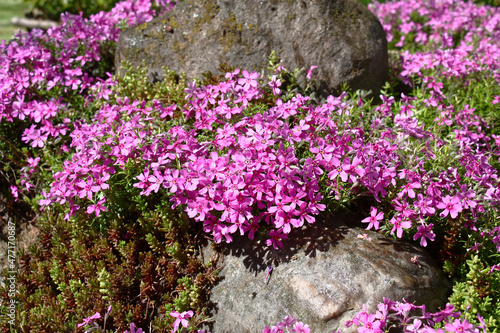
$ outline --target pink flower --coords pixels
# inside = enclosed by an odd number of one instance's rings
[[[420,225],[416,234],[414,235],[413,240],[418,240],[416,239],[421,238],[420,240],[420,244],[422,247],[426,247],[427,243],[426,238],[430,240],[430,241],[434,241],[434,240],[436,236],[432,231],[432,226],[433,228],[434,224],[429,224],[428,226]]]
[[[301,333],[310,333],[311,330],[310,329],[308,325],[301,322],[297,322],[293,327],[292,332]]]
[[[458,213],[462,211],[462,205],[459,198],[456,196],[450,197],[450,195],[445,195],[447,196],[443,198],[441,203],[437,204],[436,207],[440,209],[444,209],[440,214],[440,216],[444,218],[445,217],[449,214],[452,218],[456,218],[458,215]]]
[[[371,207],[371,211],[370,212],[371,216],[364,219],[360,222],[366,223],[370,223],[366,229],[367,230],[371,229],[373,226],[377,231],[379,228],[379,221],[384,219],[384,212],[378,212],[376,207]]]
[[[225,74],[225,77],[229,79],[233,79],[234,78],[240,73],[240,69],[238,68],[236,68],[233,72],[229,72]]]
[[[46,141],[48,137],[48,134],[41,134],[41,131],[36,129],[30,139],[34,140],[33,141],[31,144],[32,147],[40,147],[40,148],[44,147]]]
[[[267,326],[266,326],[263,331],[263,333],[283,333],[283,330],[279,327],[278,326],[274,326],[270,328]]]
[[[358,328],[358,332],[361,333],[377,333],[382,332],[381,327],[380,329],[381,323],[378,319],[377,320],[374,314],[370,314],[364,313],[359,317],[359,321],[363,324],[363,327]]]
[[[401,217],[393,217],[390,221],[393,225],[393,227],[390,233],[391,234],[393,234],[396,230],[396,234],[398,238],[401,238],[403,233],[403,229],[411,228],[412,224],[411,221],[404,219],[399,218]]]
[[[292,316],[288,315],[283,321],[283,322],[280,323],[282,327],[288,327],[292,325],[297,322],[297,318],[292,317]]]
[[[454,323],[449,323],[445,324],[445,329],[450,332],[454,332],[461,333],[471,332],[471,333],[475,332],[474,326],[468,322],[467,318],[466,320],[465,318],[463,322],[460,321],[460,319],[455,319]]]
[[[143,333],[143,332],[142,328],[138,328],[137,330],[134,323],[131,323],[130,326],[130,333],[139,333]],[[125,333],[129,333],[128,331],[123,332]]]
[[[166,181],[167,185],[167,190],[168,188],[171,193],[177,193],[175,192],[180,191],[184,190],[184,184],[186,180],[179,172],[180,171],[176,169],[171,172],[172,173],[168,173],[166,172],[171,170],[169,169],[168,168],[165,172],[164,180]]]
[[[92,200],[92,195],[96,188],[94,186],[94,179],[88,175],[86,183],[84,180],[80,180],[76,185],[81,188],[78,192],[80,198],[88,197],[88,200]]]
[[[84,320],[83,322],[77,325],[77,327],[87,326],[87,325],[92,323],[93,321],[93,320],[101,318],[101,316],[99,312],[96,312],[95,314],[85,319]]]
[[[108,208],[102,205],[106,202],[106,199],[104,198],[100,200],[99,200],[97,204],[93,205],[89,205],[87,208],[87,214],[95,213],[96,217],[99,217],[101,211],[105,211],[104,212],[108,211]]]
[[[182,324],[183,327],[186,328],[189,326],[189,322],[188,322],[187,318],[191,318],[194,314],[193,311],[189,310],[181,313],[175,312],[177,311],[173,311],[169,314],[173,317],[177,318],[174,323],[172,333],[177,331],[178,327],[179,329],[179,324]]]
[[[403,217],[410,218],[414,215],[415,215],[415,213],[411,208],[410,210],[410,205],[405,201],[403,199],[401,203],[398,199],[395,199],[393,200],[394,204],[394,209],[402,215]]]
[[[39,161],[40,161],[40,157],[38,157],[34,159],[30,157],[27,161],[28,165],[28,166],[33,168],[37,166]]]
[[[299,227],[303,225],[303,221],[301,224],[300,220],[294,219],[291,218],[288,214],[283,211],[279,211],[277,214],[275,221],[275,226],[279,228],[282,228],[284,233],[287,234],[291,232],[291,228],[292,224],[295,227]]]
[[[188,203],[188,208],[187,206],[186,211],[187,213],[190,218],[194,218],[197,221],[204,221],[209,214],[210,209],[209,204],[210,206],[210,201],[200,197],[199,197],[195,200],[197,201],[192,201]]]
[[[444,310],[443,310],[432,314],[434,322],[440,322],[449,318],[447,317],[458,317],[460,316],[460,312],[456,311],[453,305],[449,303],[447,303]]]
[[[242,73],[242,74],[244,78],[242,78],[238,79],[238,84],[243,86],[244,90],[249,90],[250,88],[251,87],[256,88],[258,84],[256,80],[259,76],[259,74],[255,72],[248,73],[245,69]]]
[[[421,184],[418,182],[411,182],[413,183],[408,183],[404,186],[403,191],[398,194],[398,195],[401,199],[406,193],[411,198],[415,198],[416,195],[413,189],[417,188],[421,188]]]
[[[278,78],[277,80],[276,74],[271,77],[271,81],[267,84],[272,88],[273,95],[277,96],[281,94],[281,90],[278,88],[281,86],[281,82]]]
[[[282,229],[278,229],[276,230],[271,230],[269,234],[271,238],[266,240],[266,244],[267,246],[271,246],[271,245],[276,249],[282,248],[283,246],[283,242],[282,244],[281,239],[288,239],[287,235],[283,233]]]
[[[319,66],[311,66],[307,72],[306,78],[309,79],[311,79],[312,75],[312,71]]]
[[[14,198],[14,201],[17,201],[18,199],[19,194],[18,189],[16,186],[12,185],[10,185],[10,189],[12,194]]]
[[[416,318],[415,318],[413,322],[413,324],[411,324],[406,327],[406,331],[410,333],[417,333],[421,330],[422,326],[422,322],[420,319]]]
[[[435,209],[432,206],[433,201],[429,198],[424,198],[422,193],[418,193],[418,200],[414,201],[414,205],[419,208],[419,210],[420,216],[427,215],[427,216],[431,216],[435,213]]]

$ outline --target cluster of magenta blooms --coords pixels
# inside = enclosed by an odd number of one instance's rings
[[[500,12],[495,9],[464,2],[438,1],[404,1],[372,5],[371,9],[380,19],[390,42],[397,37],[396,46],[405,46],[407,36],[412,36],[411,44],[434,45],[428,52],[402,52],[400,77],[409,85],[418,76],[431,97],[423,102],[439,111],[434,125],[453,128],[452,140],[457,163],[445,169],[435,169],[426,162],[436,159],[436,151],[447,144],[417,120],[413,97],[402,96],[399,102],[392,96],[381,96],[382,103],[372,110],[351,114],[363,108],[363,101],[350,101],[345,93],[338,97],[331,96],[322,104],[314,105],[308,96],[297,95],[283,102],[279,73],[288,69],[280,67],[270,78],[242,69],[226,74],[226,79],[216,85],[197,86],[194,82],[186,88],[185,105],[164,105],[157,100],[149,107],[144,102],[118,98],[116,104],[104,104],[90,122],[73,122],[59,115],[69,113],[72,106],[65,102],[64,93],[83,94],[87,101],[108,100],[116,81],[112,76],[106,80],[95,79],[80,69],[87,63],[100,60],[100,46],[107,41],[117,41],[121,28],[149,21],[157,14],[149,0],[120,2],[110,13],[100,13],[88,19],[69,15],[62,16],[61,25],[46,32],[38,30],[17,35],[13,41],[0,43],[0,121],[22,120],[29,124],[21,140],[41,150],[68,134],[72,142],[60,148],[72,155],[54,175],[54,182],[43,192],[42,207],[58,204],[69,206],[67,219],[81,210],[98,216],[107,210],[106,195],[111,177],[132,161],[141,161],[134,185],[145,196],[159,192],[169,194],[173,207],[181,205],[190,217],[200,222],[216,242],[231,242],[234,232],[252,238],[262,224],[270,231],[265,244],[280,249],[291,230],[315,222],[319,213],[325,209],[325,195],[338,201],[347,195],[371,195],[377,202],[388,201],[393,208],[388,216],[378,207],[372,207],[370,216],[365,219],[368,229],[384,229],[400,238],[408,231],[423,246],[435,239],[431,218],[469,219],[467,227],[473,230],[475,217],[500,204],[500,192],[497,172],[490,162],[499,157],[500,137],[487,137],[483,130],[485,125],[469,106],[459,108],[449,102],[441,90],[443,79],[462,80],[472,73],[489,72],[499,81]],[[436,331],[434,324],[444,320],[446,331],[474,332],[477,328],[458,318],[451,305],[441,312],[432,314],[410,303],[384,300],[375,315],[363,310],[349,324],[359,325],[359,332],[379,332],[398,320],[407,332]],[[22,173],[21,188],[11,187],[14,196],[37,187],[32,183],[41,157],[30,158]],[[307,325],[288,318],[263,332],[309,332]],[[250,112],[253,103],[262,99],[264,89],[271,89],[276,102],[262,112]],[[165,126],[175,113],[193,121],[193,125]],[[500,227],[485,231],[500,251]],[[187,328],[189,313],[172,312],[177,324]],[[46,100],[43,92],[59,88],[62,98]],[[431,18],[424,23],[412,22],[413,12]],[[159,4],[165,11],[174,6],[168,0]],[[456,46],[453,35],[463,33],[462,41]],[[210,141],[196,133],[214,132]],[[409,312],[421,309],[421,317],[410,317]],[[439,76],[425,76],[428,70],[439,71]],[[493,105],[500,101],[499,96],[490,96]]]
[[[404,331],[410,333],[443,333],[444,331],[462,333],[470,332],[478,333],[480,328],[486,333],[484,321],[480,327],[476,327],[465,320],[459,320],[460,312],[456,311],[452,304],[447,304],[444,310],[436,312],[427,312],[425,305],[417,306],[405,301],[399,302],[384,298],[383,302],[379,303],[377,313],[370,313],[363,305],[363,310],[356,314],[353,319],[345,323],[346,328],[355,325],[361,326],[357,329],[359,333],[371,333],[386,332],[392,327],[404,327]],[[262,333],[312,333],[308,325],[291,316],[286,316],[284,320],[271,327],[267,326],[263,329]],[[180,313],[176,311],[172,311],[169,315],[175,318],[173,325],[172,333],[179,332],[183,332],[190,327],[190,320],[193,316],[194,312],[190,310]],[[112,307],[110,306],[104,318],[104,329],[101,330],[100,326],[97,321],[102,316],[98,312],[82,321],[77,327],[86,327],[88,332],[95,330],[101,332],[105,332],[106,321],[110,314]],[[145,333],[141,328],[136,328],[135,323],[130,323],[130,330],[123,333]],[[444,330],[440,328],[436,329],[432,328],[437,324],[444,326]],[[205,333],[205,330],[197,330],[197,333]],[[339,330],[337,332],[333,331],[333,333],[340,333],[343,331]]]

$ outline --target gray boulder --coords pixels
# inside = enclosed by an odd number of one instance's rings
[[[375,312],[378,303],[385,297],[400,301],[404,300],[427,305],[427,309],[435,310],[445,304],[451,285],[429,255],[419,247],[370,231],[355,227],[339,226],[334,227],[318,223],[292,233],[281,251],[276,251],[265,246],[256,245],[242,239],[225,248],[222,261],[221,280],[211,291],[211,300],[215,305],[213,311],[213,326],[206,328],[218,333],[234,333],[261,332],[266,325],[270,327],[290,315],[309,325],[312,332],[321,333],[340,329],[344,332],[354,332],[356,327],[345,328],[344,323],[361,310],[364,302],[370,311]],[[274,267],[269,282],[265,283],[268,265]],[[415,256],[418,260],[419,266],[410,259]],[[367,234],[367,239],[358,235]]]
[[[323,96],[338,93],[340,85],[345,82],[355,89],[378,91],[386,80],[388,65],[386,36],[378,19],[364,6],[356,0],[316,0],[312,1],[298,0],[181,0],[170,12],[147,23],[123,32],[117,45],[116,68],[120,68],[121,61],[126,60],[138,67],[144,59],[151,81],[163,78],[163,65],[178,73],[185,72],[188,79],[200,78],[202,73],[209,71],[216,75],[219,64],[224,63],[246,70],[260,72],[267,67],[269,54],[274,50],[282,61],[282,65],[289,70],[318,66],[313,77],[318,80],[317,92]]]

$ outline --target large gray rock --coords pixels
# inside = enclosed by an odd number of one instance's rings
[[[318,223],[290,235],[282,251],[275,251],[265,246],[256,246],[241,240],[225,249],[220,282],[212,289],[211,300],[215,305],[212,332],[223,333],[234,333],[261,332],[266,325],[271,326],[291,315],[308,324],[313,332],[331,332],[340,328],[344,332],[355,331],[354,327],[347,329],[343,324],[360,311],[364,302],[370,311],[375,312],[377,304],[385,297],[400,301],[404,299],[419,304],[426,304],[428,309],[434,310],[444,305],[451,285],[429,255],[420,248],[365,229],[342,226],[333,227]],[[265,283],[268,264],[274,267],[269,283]],[[420,266],[411,261],[416,256]],[[368,239],[357,236],[367,234]]]
[[[337,93],[340,85],[346,81],[352,88],[376,91],[385,83],[388,68],[386,36],[378,19],[357,0],[209,0],[181,0],[170,12],[150,22],[123,32],[117,45],[116,66],[120,69],[120,61],[127,60],[137,67],[145,60],[151,80],[162,79],[163,65],[179,73],[185,72],[188,78],[201,77],[202,73],[209,71],[215,74],[219,65],[223,62],[248,71],[252,70],[260,72],[267,67],[271,51],[276,51],[286,69],[307,68],[313,65],[319,66],[313,73],[320,83],[316,90],[323,95]]]

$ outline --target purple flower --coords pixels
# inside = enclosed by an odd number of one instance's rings
[[[413,183],[408,183],[404,186],[403,191],[400,192],[398,196],[402,198],[404,196],[402,195],[408,194],[408,197],[413,198],[415,198],[416,194],[415,195],[414,189],[419,188],[421,188],[421,184],[418,182],[411,182]]]
[[[281,323],[283,327],[288,327],[292,325],[297,322],[297,318],[291,317],[293,316],[288,315]]]
[[[238,84],[243,86],[243,89],[247,91],[248,90],[252,87],[252,88],[256,88],[258,84],[256,80],[259,76],[259,74],[255,72],[248,73],[246,70],[243,70],[242,74],[244,78],[242,78],[238,79]]]
[[[279,88],[281,85],[281,81],[276,77],[278,76],[274,75],[271,77],[271,81],[267,84],[272,88],[273,95],[277,96],[281,94],[281,90]]]
[[[283,247],[283,242],[282,244],[281,239],[288,239],[287,235],[283,233],[282,229],[278,229],[276,230],[271,230],[269,234],[270,238],[266,240],[266,244],[267,246],[271,246],[271,245],[276,249],[278,249]]]
[[[432,199],[428,198],[424,198],[422,193],[418,193],[418,200],[414,202],[414,205],[421,211],[419,211],[421,218],[423,215],[430,216],[434,215],[435,211],[435,210],[432,206],[433,202]]]
[[[381,219],[382,221],[384,217],[384,212],[378,212],[376,208],[372,206],[370,210],[370,214],[371,216],[362,220],[361,222],[365,223],[369,223],[368,227],[365,229],[367,230],[371,229],[373,226],[377,231],[379,228],[379,224]]]
[[[310,329],[308,325],[301,322],[296,322],[298,323],[295,323],[292,330],[291,330],[292,332],[301,333],[310,333],[311,330]]]
[[[447,196],[442,199],[442,202],[437,204],[436,207],[443,210],[440,214],[440,216],[444,218],[445,217],[449,214],[452,218],[456,218],[458,215],[458,213],[462,211],[462,205],[459,198],[456,196],[450,197],[450,195],[445,195]]]
[[[445,329],[450,332],[465,333],[469,332],[472,333],[476,332],[474,327],[473,325],[469,323],[467,319],[464,319],[463,322],[459,319],[455,319],[454,323],[449,323],[445,324]]]
[[[143,332],[142,328],[138,328],[137,330],[134,323],[131,323],[130,326],[130,333],[139,333],[143,333]],[[123,332],[125,333],[129,333],[128,331]]]
[[[10,189],[12,194],[14,198],[14,201],[17,201],[19,196],[19,192],[17,187],[14,185],[10,185]]]
[[[272,266],[269,266],[267,272],[267,274],[265,280],[266,284],[268,282],[272,272],[273,268]]]
[[[99,217],[101,211],[105,211],[104,212],[108,211],[108,208],[102,205],[106,202],[106,201],[105,197],[97,202],[97,204],[87,206],[87,214],[95,213],[96,217]]]
[[[434,313],[432,315],[435,322],[440,322],[444,320],[446,320],[447,321],[449,317],[458,317],[460,316],[460,312],[456,311],[455,310],[454,306],[449,303],[447,303],[444,310]]]
[[[181,325],[185,328],[189,327],[189,323],[188,318],[191,318],[194,314],[192,310],[191,310],[180,313],[176,312],[177,311],[173,311],[169,314],[173,317],[177,318],[174,323],[172,333],[176,332],[178,330],[179,326],[180,325]]]
[[[382,332],[381,327],[380,329],[381,323],[377,318],[376,318],[374,314],[362,314],[359,319],[359,321],[363,326],[359,328],[358,327],[358,332],[361,333],[377,333]]]
[[[427,240],[425,239],[428,239],[433,242],[436,236],[432,231],[432,226],[433,228],[434,224],[430,224],[427,226],[421,225],[419,226],[416,234],[414,235],[413,240],[418,240],[416,239],[420,238],[420,244],[423,248],[427,246]]]
[[[318,68],[318,66],[314,66],[314,65],[312,66],[308,69],[306,77],[307,79],[311,79],[313,70],[316,68]]]
[[[416,318],[415,318],[412,324],[408,325],[406,328],[405,332],[412,333],[419,333],[422,326],[422,322],[420,319]]]
[[[403,229],[406,229],[411,228],[412,224],[410,220],[405,219],[401,219],[398,215],[397,217],[393,217],[389,222],[393,224],[393,228],[391,230],[390,234],[393,234],[396,230],[396,234],[398,238],[401,238],[403,233]]]
[[[95,314],[87,318],[85,318],[83,322],[77,325],[77,327],[87,326],[88,325],[93,323],[93,320],[101,318],[101,316],[99,312],[96,312]]]

